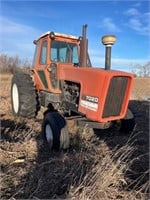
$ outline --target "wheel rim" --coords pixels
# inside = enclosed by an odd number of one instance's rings
[[[46,139],[50,146],[50,148],[52,148],[53,142],[53,132],[51,127],[48,123],[45,127],[45,133]]]
[[[12,91],[12,97],[14,112],[17,113],[18,113],[19,107],[19,97],[18,88],[16,84],[13,84]]]

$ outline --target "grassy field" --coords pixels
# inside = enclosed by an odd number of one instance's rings
[[[18,119],[13,116],[11,112],[10,93],[11,75],[5,74],[0,74],[0,89],[1,99],[0,103],[1,125],[1,149],[0,147],[1,177],[0,185],[1,191],[1,199],[51,199],[92,200],[105,200],[114,199],[129,200],[140,199],[144,200],[148,199],[149,177],[149,103],[147,100],[149,97],[149,79],[135,79],[133,91],[129,105],[135,115],[136,125],[134,131],[130,134],[121,134],[116,130],[99,131],[94,134],[90,129],[88,130],[73,126],[73,122],[69,124],[69,129],[71,141],[70,147],[67,151],[53,152],[49,152],[45,146],[42,138],[41,129],[42,113],[40,112],[36,119]]]

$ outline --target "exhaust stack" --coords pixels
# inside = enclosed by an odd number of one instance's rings
[[[87,67],[87,55],[88,49],[87,51],[88,47],[88,41],[86,37],[86,33],[87,25],[86,23],[84,26],[83,24],[82,33],[82,37],[80,37],[80,57],[79,62],[81,67]]]
[[[106,47],[105,52],[105,70],[110,70],[111,66],[111,49],[112,45],[116,42],[116,36],[112,35],[106,35],[102,37],[102,41],[103,45],[107,46]]]

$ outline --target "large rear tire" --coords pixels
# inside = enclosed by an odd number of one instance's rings
[[[129,108],[128,110],[127,108],[127,112],[125,118],[120,120],[119,125],[119,131],[122,132],[129,133],[133,131],[135,126],[135,120],[134,116]]]
[[[61,115],[57,112],[49,112],[45,114],[42,125],[42,132],[44,136],[44,138],[49,149],[50,150],[55,149],[53,150],[65,149],[69,148],[69,137],[67,125],[66,121],[62,115]]]
[[[129,119],[122,119],[120,123],[121,123],[120,130],[120,132],[127,132],[125,133],[129,132],[132,132],[134,130],[135,124],[135,119],[133,118]]]
[[[11,102],[13,114],[16,116],[25,117],[31,118],[37,116],[38,106],[37,98],[34,85],[31,77],[29,76],[31,75],[20,73],[15,73],[12,79],[11,90]]]

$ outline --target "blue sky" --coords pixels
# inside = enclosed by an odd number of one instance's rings
[[[89,52],[93,66],[100,67],[104,67],[104,59],[105,49],[101,42],[101,37],[106,34],[115,34],[117,37],[117,41],[112,50],[112,68],[120,70],[131,71],[134,64],[144,64],[150,61],[150,5],[149,1],[140,0],[132,1],[123,0],[117,1],[118,0],[110,1],[56,1],[26,1],[0,0],[0,53],[6,53],[9,55],[19,55],[20,58],[32,61],[34,50],[33,40],[35,39],[44,32],[49,31],[60,32],[70,34],[77,36],[81,35],[82,27],[83,24],[88,24],[87,35],[89,42]]]

